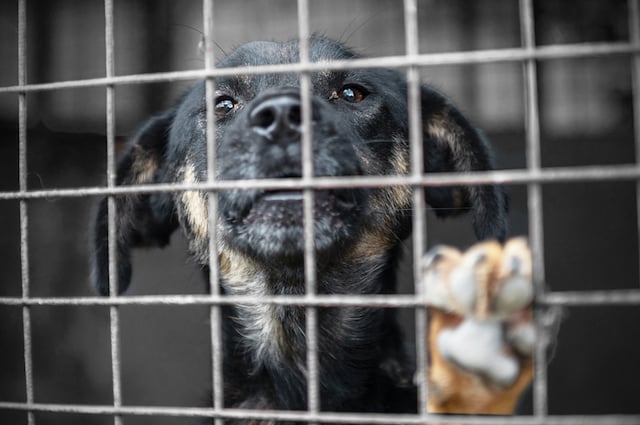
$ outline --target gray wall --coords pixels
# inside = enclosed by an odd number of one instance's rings
[[[635,184],[629,183],[552,184],[544,187],[545,257],[549,287],[554,290],[634,288],[638,287],[638,252]],[[634,162],[630,58],[614,56],[596,59],[556,60],[539,64],[543,166],[622,164]],[[550,408],[553,413],[640,413],[639,314],[637,307],[610,308],[569,308],[550,368]],[[135,405],[206,406],[209,374],[208,310],[182,307],[122,308],[122,356],[124,402]],[[105,92],[101,87],[29,94],[29,184],[32,189],[99,185],[105,182]],[[37,307],[32,309],[36,401],[47,403],[112,403],[107,308]],[[116,70],[119,75],[200,68],[203,64],[198,47],[201,26],[201,1],[116,1]],[[104,77],[103,3],[99,0],[33,1],[29,2],[29,82],[34,83]],[[493,141],[498,168],[525,167],[523,77],[519,64],[432,67],[423,70],[423,80],[447,93]],[[88,225],[95,199],[45,199],[29,203],[30,284],[32,296],[92,296],[88,281]],[[421,51],[426,52],[514,47],[520,44],[517,3],[509,0],[419,0]],[[341,39],[368,56],[404,54],[402,2],[398,0],[315,0],[311,2],[311,30]],[[548,2],[536,1],[538,41],[543,44],[627,40],[625,1]],[[297,34],[295,0],[219,0],[215,2],[217,44],[220,56],[242,42],[255,39],[289,39]],[[136,253],[131,294],[202,293],[201,270],[186,257],[183,238],[177,233],[170,248]],[[21,308],[0,306],[0,400],[24,401],[22,318]],[[118,86],[116,93],[117,135],[126,136],[148,115],[166,108],[189,83]],[[17,201],[0,201],[0,296],[20,296],[20,242]],[[0,191],[17,189],[17,95],[0,95]],[[0,1],[0,86],[17,83],[16,2]],[[473,239],[467,218],[439,222],[429,215],[429,243],[470,244]],[[509,187],[511,202],[510,222],[513,234],[527,234],[526,188]],[[108,417],[37,414],[37,424],[112,424]],[[126,424],[181,424],[180,418],[127,418]],[[25,424],[25,414],[0,410],[0,423]],[[401,271],[405,282],[411,281],[408,266]]]

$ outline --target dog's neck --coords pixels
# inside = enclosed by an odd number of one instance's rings
[[[266,374],[273,388],[287,387],[286,391],[296,393],[302,401],[306,393],[306,312],[304,307],[290,305],[258,304],[235,305],[230,318],[234,325],[235,333],[242,337],[234,339],[246,358],[245,367],[254,375]],[[334,394],[349,389],[353,391],[359,384],[363,389],[372,378],[365,376],[363,371],[376,370],[381,356],[376,341],[380,341],[384,311],[373,309],[348,307],[344,308],[319,309],[317,337],[320,341],[319,346],[332,348],[330,352],[321,353],[320,366],[323,376],[332,376],[327,382],[336,382],[325,391],[338,398],[350,398],[352,394]],[[278,295],[303,295],[305,291],[304,269],[280,269],[269,267],[251,267],[239,260],[236,264],[224,263],[223,286],[226,293],[259,297]],[[386,267],[378,262],[356,264],[332,264],[331,268],[319,264],[317,278],[318,294],[374,294],[383,292],[388,275]],[[340,380],[360,375],[363,383],[344,382]],[[346,368],[355,369],[347,373]]]
[[[251,259],[246,256],[228,248],[221,252],[219,259],[221,273],[223,280],[223,287],[226,293],[234,295],[264,296],[283,295],[304,295],[306,289],[304,267],[301,261],[299,264],[272,264]],[[387,259],[390,255],[384,254],[370,258],[362,258],[334,259],[330,262],[317,262],[316,285],[318,294],[375,294],[387,289],[379,277],[394,266]]]
[[[243,312],[233,319],[241,327],[247,350],[253,352],[256,364],[267,358],[284,360],[292,351],[291,346],[305,347],[305,308],[293,305],[277,305],[265,303],[252,303],[236,307]],[[225,292],[234,295],[246,295],[254,297],[304,295],[306,286],[303,268],[280,268],[264,267],[260,269],[252,269],[248,274],[246,266],[239,266],[223,276],[223,285]],[[335,265],[330,268],[318,267],[317,290],[319,294],[376,294],[381,292],[384,284],[381,277],[384,268],[372,261],[371,263],[345,266]],[[363,309],[343,308],[334,317],[337,325],[353,321],[349,314],[360,314]],[[356,330],[352,325],[348,325],[350,329]]]

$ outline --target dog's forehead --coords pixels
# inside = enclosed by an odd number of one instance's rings
[[[300,59],[298,39],[283,42],[257,41],[244,44],[235,49],[219,62],[218,68],[220,68],[289,64],[298,63]],[[299,82],[299,75],[295,73],[281,73],[277,74],[258,74],[238,76],[225,79],[226,84],[236,86],[240,84],[246,89],[259,90],[265,86],[297,86]],[[321,37],[312,37],[309,41],[310,62],[317,62],[352,59],[358,56],[340,43]],[[345,73],[323,72],[313,72],[312,77],[314,86],[322,86],[339,77]]]
[[[238,47],[220,61],[219,67],[250,66],[284,64],[295,63],[299,62],[299,50],[300,46],[298,40],[283,41],[285,42],[263,41],[256,41],[247,43]],[[341,44],[332,40],[320,37],[313,37],[309,39],[309,46],[310,60],[314,62],[351,59],[358,56]]]

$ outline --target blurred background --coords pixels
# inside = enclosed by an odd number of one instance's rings
[[[594,58],[549,60],[538,63],[543,167],[625,164],[635,163],[632,91],[631,56],[619,55]],[[554,291],[637,288],[639,283],[637,198],[635,182],[545,184],[543,191],[545,254],[548,286]],[[554,414],[640,413],[640,307],[580,307],[567,310],[549,369],[549,411]],[[179,406],[208,406],[210,356],[208,308],[155,306],[121,308],[123,398],[126,405]],[[29,93],[28,98],[28,174],[30,190],[106,185],[105,89],[100,87]],[[35,400],[42,403],[112,404],[108,309],[100,307],[33,307],[32,312]],[[205,66],[199,48],[203,27],[200,0],[115,0],[115,58],[117,75],[196,69]],[[28,5],[28,83],[39,83],[103,77],[105,73],[104,36],[104,3],[100,0],[29,0]],[[466,115],[492,139],[498,168],[510,169],[525,167],[524,81],[521,63],[427,67],[422,70],[423,81],[448,94]],[[31,295],[41,297],[94,295],[89,284],[88,230],[95,198],[66,198],[29,201],[29,266]],[[519,47],[520,43],[519,6],[515,0],[419,0],[420,49],[424,53]],[[342,40],[365,56],[401,55],[405,52],[402,0],[315,0],[310,2],[312,31]],[[628,12],[625,0],[577,0],[569,2],[534,0],[537,44],[629,41]],[[215,32],[219,58],[246,40],[290,40],[297,35],[296,0],[215,0]],[[177,231],[168,249],[135,252],[133,284],[129,294],[203,293],[200,268],[187,257],[183,237]],[[116,90],[116,131],[123,141],[146,117],[169,106],[192,82],[118,86]],[[21,307],[0,306],[0,400],[24,402],[25,394]],[[18,201],[0,201],[0,296],[21,296],[19,212]],[[0,93],[0,191],[18,190],[18,95]],[[0,86],[17,85],[17,1],[0,1]],[[428,213],[428,242],[466,246],[474,241],[468,217],[441,222]],[[526,186],[510,186],[512,235],[528,234]],[[36,413],[37,424],[112,424],[111,417]],[[183,424],[184,418],[126,417],[126,424]],[[0,424],[26,424],[25,413],[0,410]],[[400,270],[404,291],[410,291],[411,266]],[[411,335],[411,311],[402,312]]]

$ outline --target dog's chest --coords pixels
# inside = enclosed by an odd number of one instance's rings
[[[305,310],[301,307],[263,303],[234,305],[234,313],[231,318],[240,337],[240,342],[245,352],[249,353],[255,367],[259,367],[266,362],[287,363],[298,363],[303,360],[299,353],[304,353],[305,341]],[[225,290],[230,294],[251,296],[259,299],[277,294],[273,286],[262,273],[258,273],[237,280],[237,276],[230,276],[225,279]],[[279,291],[279,295],[286,296],[286,292]]]
[[[254,365],[259,366],[266,362],[287,363],[296,363],[299,356],[295,355],[304,349],[305,342],[304,325],[304,309],[287,306],[267,306],[239,305],[237,309],[238,315],[234,319],[243,338],[242,343],[251,354]]]

